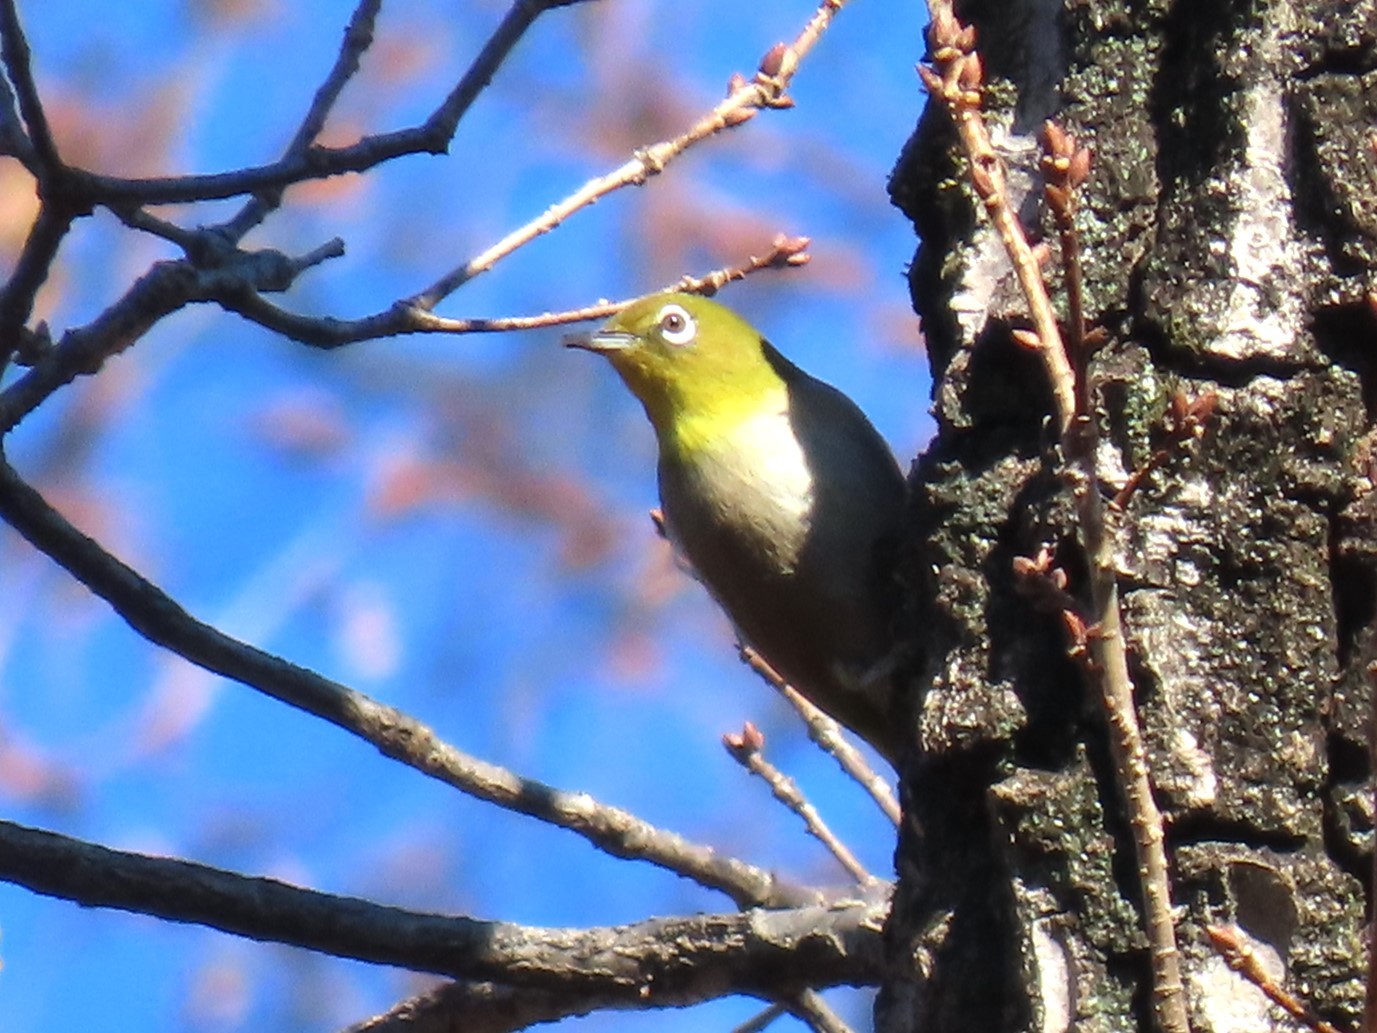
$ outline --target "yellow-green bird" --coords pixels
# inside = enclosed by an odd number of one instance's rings
[[[594,334],[571,338],[568,343],[605,355],[643,406],[658,438],[658,489],[667,536],[735,625],[741,640],[755,648],[787,681],[895,763],[902,746],[887,666],[896,587],[891,571],[904,510],[905,482],[889,448],[858,407],[846,395],[797,368],[734,311],[700,296],[662,292],[636,301]]]

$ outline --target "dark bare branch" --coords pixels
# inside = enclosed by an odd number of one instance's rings
[[[31,53],[18,16],[15,0],[0,0],[0,57],[3,61],[6,74],[16,96],[20,113],[24,121],[36,161],[36,171],[41,183],[51,182],[63,173],[64,167],[53,139],[32,72]]]
[[[598,803],[586,794],[562,791],[470,756],[438,738],[430,728],[411,717],[333,681],[235,639],[191,616],[166,594],[71,525],[6,463],[0,463],[0,518],[112,606],[139,634],[193,663],[323,719],[374,745],[381,753],[478,798],[578,833],[612,856],[644,860],[727,894],[739,905],[785,906],[819,900],[817,892],[787,886],[772,874],[650,824],[625,811]]]
[[[0,294],[0,370],[4,369],[18,345],[18,335],[31,314],[38,291],[47,279],[61,243],[70,229],[73,218],[72,213],[49,204],[43,204],[37,214],[15,268]]]
[[[196,274],[189,264],[181,261],[158,262],[118,300],[86,327],[68,331],[57,345],[47,349],[29,371],[0,393],[0,435],[7,433],[55,391],[79,376],[97,371],[106,359],[131,345],[167,314],[185,305],[195,294]]]
[[[310,346],[327,349],[409,333],[461,334],[518,331],[566,325],[608,317],[629,305],[632,299],[600,303],[569,310],[529,316],[459,319],[440,317],[408,301],[398,301],[385,310],[357,319],[343,320],[332,317],[306,317],[274,305],[243,284],[230,284],[213,298],[224,308],[277,333]],[[769,251],[760,256],[751,255],[741,264],[720,268],[700,276],[686,275],[667,289],[711,295],[728,283],[767,269],[797,268],[808,263],[808,238],[777,235]]]
[[[386,1012],[350,1026],[340,1033],[453,1033],[457,1028],[469,1033],[511,1033],[542,1023],[586,1014],[605,1005],[599,998],[577,996],[567,991],[549,991],[523,987],[519,988],[487,982],[467,982],[448,983],[400,1002]]]
[[[586,929],[541,928],[422,913],[309,890],[189,862],[121,851],[8,822],[0,822],[0,878],[49,896],[211,927],[254,939],[289,944],[337,956],[466,979],[491,980],[518,987],[599,996],[602,1005],[649,1007],[691,1004],[733,992],[771,996],[797,993],[814,986],[875,984],[882,965],[881,932],[888,900],[849,900],[779,911],[762,910],[649,920],[623,926]]]
[[[334,64],[314,96],[311,105],[285,151],[283,160],[289,160],[304,154],[318,136],[344,88],[359,69],[362,56],[373,42],[375,24],[382,0],[360,0],[348,25]],[[281,204],[282,190],[278,189],[256,194],[222,229],[228,238],[236,242]]]
[[[275,162],[226,172],[198,175],[134,178],[101,175],[83,170],[71,170],[84,195],[99,203],[115,206],[170,204],[222,199],[281,189],[300,182],[365,171],[390,160],[410,154],[442,154],[447,150],[458,121],[530,25],[545,11],[587,0],[517,0],[474,62],[450,94],[422,125],[368,136],[352,144],[335,148],[312,144]],[[309,132],[309,125],[304,121],[300,132]]]

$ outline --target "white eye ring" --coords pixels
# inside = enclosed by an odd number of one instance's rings
[[[664,306],[657,315],[657,323],[661,338],[670,344],[680,346],[689,344],[695,339],[697,331],[696,322],[684,307],[674,302]]]

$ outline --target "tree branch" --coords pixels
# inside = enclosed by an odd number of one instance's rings
[[[875,771],[858,749],[849,741],[838,723],[785,681],[752,647],[738,643],[739,654],[744,663],[775,689],[798,714],[807,727],[810,739],[838,762],[839,766],[867,792],[887,818],[897,827],[901,821],[901,809],[888,780]]]
[[[527,316],[463,319],[443,318],[403,300],[383,311],[360,319],[342,320],[331,317],[305,317],[272,304],[247,285],[230,284],[214,298],[223,307],[254,323],[309,346],[327,349],[408,333],[462,334],[519,331],[570,324],[608,317],[629,305],[633,299],[601,303],[570,310]],[[728,283],[767,269],[781,269],[807,265],[809,238],[780,235],[776,236],[769,251],[761,256],[750,255],[744,263],[715,270],[701,276],[686,275],[666,289],[711,295]]]
[[[500,984],[467,981],[448,983],[400,1002],[384,1013],[351,1025],[340,1033],[456,1033],[508,1033],[569,1017],[581,1016],[608,1005],[601,997],[576,995],[566,990],[554,992],[526,987],[517,988]]]
[[[19,110],[26,127],[29,140],[33,147],[41,189],[49,185],[63,174],[65,169],[58,152],[39,95],[32,73],[30,50],[21,25],[14,0],[0,0],[0,58],[4,63],[6,74],[17,98]]]
[[[0,821],[0,877],[48,896],[206,926],[258,940],[284,943],[337,956],[466,979],[491,980],[517,987],[597,996],[603,1005],[648,1007],[689,1004],[731,993],[771,996],[794,994],[813,986],[868,985],[878,981],[882,968],[881,932],[888,900],[849,900],[782,911],[755,911],[648,920],[624,926],[583,929],[539,928],[422,913],[294,887],[276,880],[247,876],[182,860],[148,857]]]
[[[740,906],[784,906],[819,900],[818,893],[781,883],[774,875],[648,823],[623,810],[601,804],[586,794],[563,791],[467,755],[439,738],[429,727],[401,712],[324,677],[240,641],[192,617],[164,592],[71,525],[11,468],[0,453],[0,516],[34,545],[107,602],[142,636],[197,665],[238,682],[329,722],[375,746],[382,754],[476,797],[575,832],[612,856],[647,861],[726,894]]]
[[[872,884],[879,881],[865,868],[851,850],[836,836],[816,808],[804,795],[794,780],[785,775],[763,756],[764,736],[749,720],[741,732],[724,735],[722,741],[730,756],[749,772],[762,779],[769,787],[773,796],[798,816],[804,823],[808,833],[819,841],[858,884]]]
[[[306,153],[323,128],[328,116],[346,85],[359,70],[362,56],[373,42],[375,24],[383,0],[360,0],[350,20],[334,64],[316,92],[306,114],[284,153],[283,160],[299,159]],[[221,227],[228,238],[236,242],[281,204],[282,189],[259,192],[231,219]]]
[[[625,163],[606,175],[593,179],[540,215],[408,300],[408,304],[429,312],[449,294],[532,240],[554,229],[577,211],[626,186],[638,186],[660,173],[689,147],[748,120],[761,109],[793,106],[785,92],[800,64],[840,8],[845,0],[824,0],[792,45],[778,45],[765,55],[754,78],[748,82],[738,75],[734,77],[727,97],[699,119],[682,135],[641,148]]]
[[[1143,918],[1152,965],[1154,1019],[1162,1033],[1187,1033],[1189,1025],[1174,925],[1163,819],[1152,793],[1148,760],[1135,708],[1119,601],[1113,536],[1107,528],[1098,477],[1098,430],[1082,355],[1084,324],[1078,271],[1067,279],[1073,284],[1073,353],[1062,336],[1040,268],[1007,195],[1003,166],[990,141],[982,113],[984,77],[973,28],[959,23],[950,0],[928,0],[933,69],[920,65],[920,74],[929,92],[949,112],[969,163],[969,179],[1004,247],[1026,299],[1037,336],[1022,342],[1032,346],[1042,361],[1054,397],[1054,417],[1070,477],[1082,544],[1089,566],[1088,676],[1102,699],[1117,784],[1128,818],[1143,901]],[[1070,135],[1058,130],[1045,133],[1050,160],[1045,191],[1050,206],[1065,208],[1058,217],[1072,233],[1073,192],[1088,175],[1090,155],[1078,153]],[[1075,248],[1063,260],[1078,261]]]

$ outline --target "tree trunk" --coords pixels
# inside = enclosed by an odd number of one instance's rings
[[[1090,366],[1103,436],[1099,477],[1111,494],[1154,452],[1172,396],[1219,396],[1206,436],[1149,476],[1117,520],[1121,590],[1138,705],[1166,831],[1191,1023],[1196,1033],[1296,1028],[1212,948],[1205,925],[1235,926],[1268,972],[1327,1018],[1356,1026],[1363,1003],[1365,895],[1372,831],[1366,666],[1377,657],[1377,466],[1370,427],[1377,400],[1377,318],[1368,300],[1377,245],[1377,170],[1368,139],[1377,123],[1377,2],[1211,2],[982,0],[957,6],[976,30],[988,77],[987,113],[1018,189],[1036,187],[1034,132],[1052,117],[1094,150],[1094,173],[1080,195],[1088,313],[1109,335]],[[877,1004],[878,1030],[928,1033],[1150,1029],[1151,989],[1136,867],[1096,697],[1067,652],[1061,623],[1017,591],[1011,563],[1050,545],[1078,591],[1084,570],[1039,362],[1007,335],[1026,310],[998,241],[975,213],[946,112],[930,105],[893,176],[892,192],[923,238],[910,275],[932,362],[938,435],[914,469],[909,560],[913,744],[903,768],[908,817],[899,848],[899,889],[888,935],[893,973]],[[1026,223],[1046,225],[1033,189],[1022,206]]]

